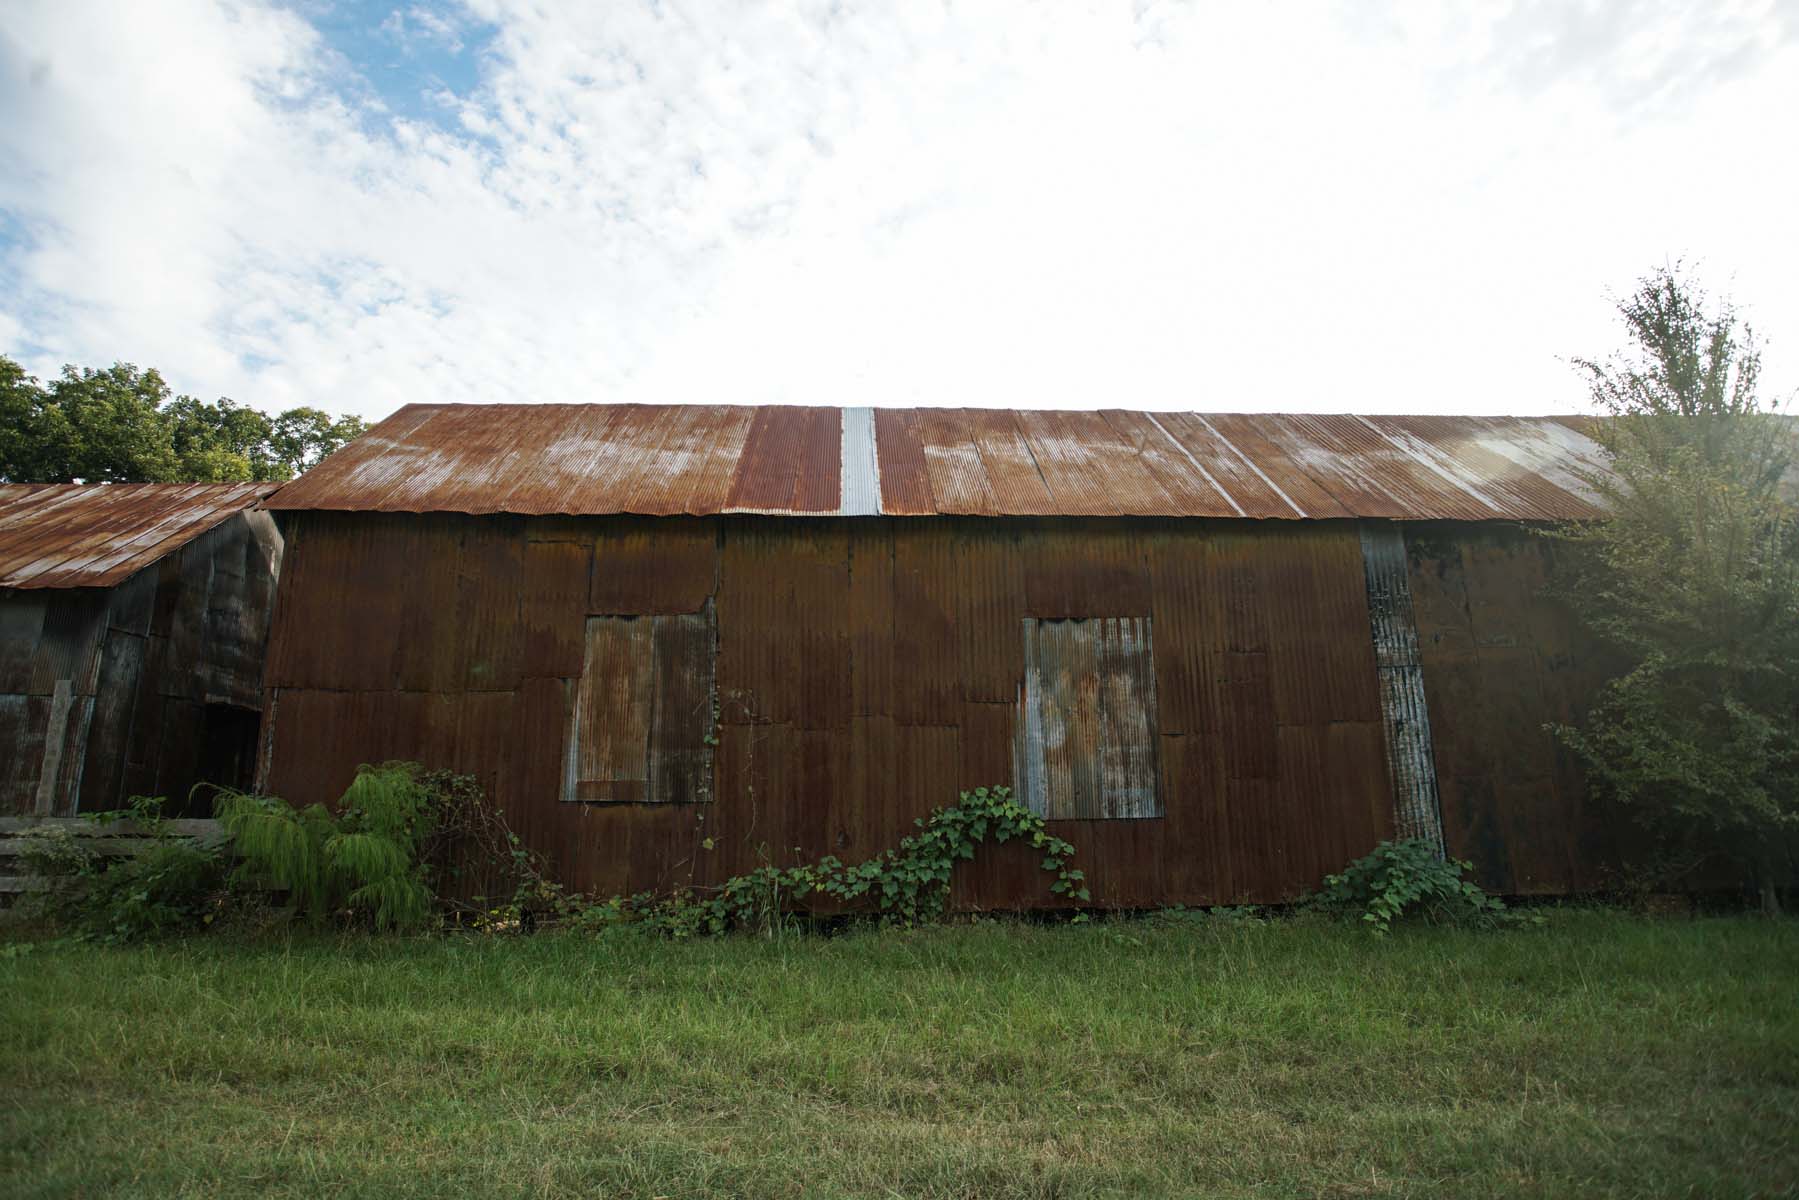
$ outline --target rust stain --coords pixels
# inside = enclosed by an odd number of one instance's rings
[[[1385,417],[967,409],[883,409],[869,410],[788,407],[516,404],[408,406],[268,500],[273,509],[655,516],[680,514],[1246,517],[1290,519],[1369,518],[1552,521],[1601,515],[1584,479],[1604,458],[1576,423],[1554,418],[1470,417]]]
[[[259,501],[276,489],[272,483],[236,484],[0,484],[0,588],[111,587]]]

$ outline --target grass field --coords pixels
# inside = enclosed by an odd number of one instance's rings
[[[0,1193],[11,1197],[93,1195],[784,1197],[793,1196],[1735,1196],[1792,1194],[1799,1186],[1799,923],[1745,918],[1653,921],[1600,912],[1561,912],[1544,928],[1487,934],[1409,928],[1382,942],[1352,928],[1299,922],[1118,922],[1066,928],[991,923],[923,931],[680,944],[625,938],[194,940],[127,949],[40,943],[0,960]]]

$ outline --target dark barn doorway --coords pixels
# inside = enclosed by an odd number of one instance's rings
[[[210,703],[204,706],[201,749],[196,774],[196,783],[212,784],[237,790],[250,790],[253,784],[261,715],[257,709],[222,703]],[[202,787],[188,797],[182,797],[179,802],[185,816],[209,818],[212,814],[213,789]]]

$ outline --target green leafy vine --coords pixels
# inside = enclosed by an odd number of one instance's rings
[[[1014,801],[1007,787],[982,787],[961,794],[958,802],[914,821],[918,831],[905,837],[896,847],[860,864],[846,864],[831,855],[802,866],[761,868],[732,878],[704,894],[688,889],[668,896],[648,893],[616,898],[574,913],[577,924],[640,923],[674,937],[723,934],[735,929],[769,928],[815,895],[895,924],[914,925],[941,918],[947,905],[952,872],[957,862],[971,860],[982,843],[1023,840],[1043,855],[1040,868],[1055,877],[1048,890],[1074,904],[1091,900],[1083,871],[1072,866],[1074,845],[1048,832],[1043,819]]]

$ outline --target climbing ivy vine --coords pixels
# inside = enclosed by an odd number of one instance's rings
[[[783,915],[816,895],[896,924],[915,925],[939,918],[946,908],[954,865],[972,859],[982,843],[1023,840],[1043,856],[1040,869],[1054,877],[1048,891],[1074,904],[1091,900],[1083,872],[1072,866],[1074,845],[1049,833],[1042,818],[1015,802],[1008,787],[984,787],[960,794],[959,801],[915,821],[918,830],[881,855],[858,864],[846,864],[831,855],[807,865],[762,868],[730,879],[711,892],[646,893],[613,899],[574,914],[577,924],[640,923],[674,937],[723,934],[735,929],[769,928],[783,920]]]

